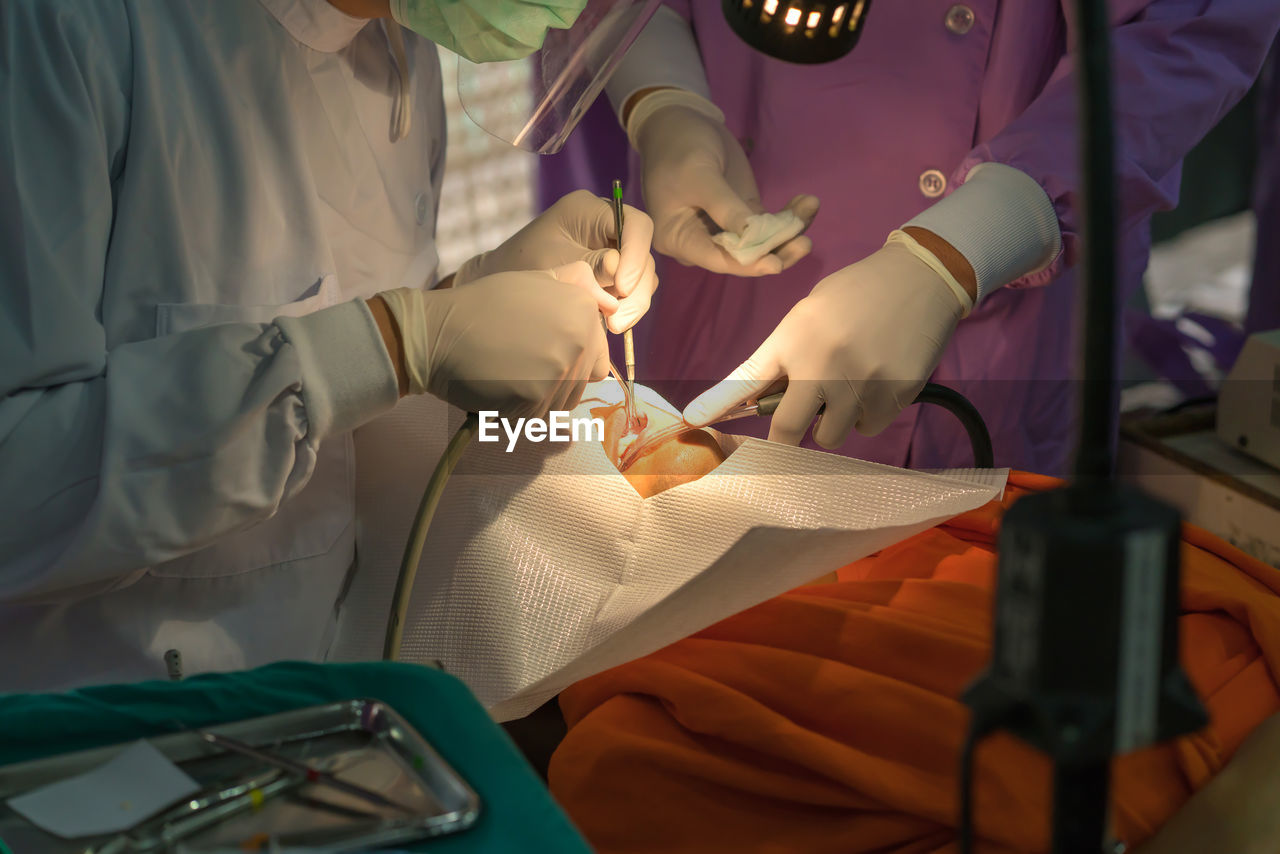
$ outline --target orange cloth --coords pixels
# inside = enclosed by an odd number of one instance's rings
[[[957,697],[988,661],[995,536],[1003,510],[1020,495],[1058,484],[1047,478],[1015,473],[1003,499],[840,570],[840,582],[794,590],[647,657],[583,681],[564,692],[560,701],[571,729],[550,763],[551,790],[601,854],[620,852],[903,852],[954,852],[958,757],[969,714]],[[1184,530],[1181,636],[1183,662],[1213,720],[1206,731],[1117,760],[1113,785],[1117,835],[1132,846],[1147,838],[1224,765],[1252,729],[1280,708],[1280,573],[1202,531],[1189,527]],[[977,750],[976,825],[979,852],[1042,851],[1048,848],[1051,791],[1047,761],[1010,736],[995,735]]]

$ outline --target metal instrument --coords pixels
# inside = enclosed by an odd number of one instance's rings
[[[140,826],[116,837],[103,845],[87,850],[87,854],[135,854],[157,850],[167,850],[173,845],[246,810],[259,808],[270,798],[304,785],[305,779],[287,774],[277,767],[264,772],[260,771],[229,785],[209,787]]]
[[[619,462],[619,466],[623,471],[650,450],[659,445],[686,432],[699,429],[681,421],[664,428],[641,434],[637,439],[623,454]],[[742,404],[727,413],[708,426],[751,416],[768,416],[774,414],[785,392],[778,392]]]
[[[411,815],[414,810],[366,788],[340,779],[330,773],[316,768],[311,765],[256,748],[232,738],[206,731],[198,731],[198,735],[210,744],[260,761],[270,766],[299,776],[309,783],[320,785],[351,795],[376,806],[398,810]]]
[[[224,747],[173,720],[174,732],[149,738],[149,742],[202,788],[125,831],[67,840],[41,828],[8,806],[7,799],[87,772],[111,760],[125,745],[111,745],[0,767],[0,836],[13,852],[52,854],[137,854],[166,851],[266,850],[271,846],[296,846],[336,854],[414,843],[432,837],[464,831],[475,824],[482,810],[478,796],[415,730],[389,706],[373,700],[350,700],[217,725],[217,735],[251,747],[253,756]],[[412,811],[390,810],[297,772],[266,764],[260,754],[267,752],[274,758],[284,757],[382,796],[394,804],[412,806]]]
[[[913,402],[936,405],[951,412],[961,423],[969,437],[976,468],[994,468],[994,454],[989,432],[980,414],[970,401],[953,389],[934,383],[926,383]],[[641,456],[660,444],[695,428],[682,420],[662,429],[641,433],[636,440],[621,456],[618,465],[623,472]],[[751,416],[770,416],[774,414],[785,394],[784,390],[750,400],[727,412],[709,426]]]
[[[634,398],[634,385],[636,372],[635,368],[636,364],[632,329],[628,329],[623,333],[624,343],[624,365],[626,370],[628,390],[631,397]],[[617,239],[617,249],[621,254],[624,217],[623,194],[621,181],[614,179],[612,190],[613,207]]]
[[[625,385],[627,421],[629,430],[639,430],[634,390],[636,371],[636,364],[633,333],[631,328],[623,332],[624,350],[624,365],[626,373]],[[617,250],[621,254],[624,219],[623,190],[620,180],[614,179],[612,187],[612,202],[615,224]]]

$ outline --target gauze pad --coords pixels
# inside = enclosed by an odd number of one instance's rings
[[[472,444],[455,470],[429,532],[405,628],[402,658],[440,666],[465,681],[498,721],[522,717],[575,681],[643,655],[997,497],[1002,492],[1006,471],[918,473],[757,439],[716,435],[729,458],[709,475],[642,500],[596,441],[520,443],[508,454],[506,442]],[[572,417],[589,418],[590,409],[620,401],[619,385],[610,380],[591,385]],[[653,392],[637,384],[640,398],[670,410]]]
[[[741,233],[723,232],[712,236],[712,240],[726,250],[736,261],[745,266],[753,264],[779,246],[800,234],[804,229],[804,222],[790,210],[784,210],[777,214],[764,213],[748,217],[746,226]]]

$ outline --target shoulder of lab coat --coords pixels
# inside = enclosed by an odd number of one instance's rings
[[[102,318],[105,268],[117,204],[113,186],[127,160],[132,68],[129,18],[122,3],[83,3],[76,0],[17,0],[0,4],[0,38],[8,53],[0,77],[0,185],[7,202],[0,216],[0,252],[5,280],[0,298],[0,601],[57,597],[59,592],[118,583],[139,569],[196,550],[217,537],[266,518],[310,477],[319,442],[391,408],[396,398],[394,372],[368,309],[359,301],[281,323],[227,323],[108,348]]]
[[[1109,4],[1113,29],[1111,54],[1115,122],[1116,178],[1120,235],[1129,234],[1156,211],[1176,206],[1182,159],[1247,92],[1258,73],[1280,26],[1280,5],[1249,0],[1211,0],[1192,4],[1178,0],[1120,0]],[[1068,47],[1045,86],[1020,115],[991,137],[977,145],[954,172],[948,187],[958,188],[973,168],[982,162],[1000,162],[1018,169],[1038,181],[1055,204],[1063,240],[1061,253],[1049,267],[1015,281],[1012,286],[1046,284],[1078,259],[1080,238],[1077,210],[1082,175],[1079,162],[1076,93],[1074,2],[1063,2]]]
[[[710,88],[694,35],[687,3],[661,5],[629,50],[606,85],[606,93],[620,121],[622,108],[634,93],[649,87],[669,87],[687,90],[710,100]]]

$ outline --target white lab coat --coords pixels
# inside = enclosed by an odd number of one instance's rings
[[[332,641],[336,611],[355,555],[353,430],[396,404],[394,372],[362,298],[388,288],[429,284],[436,275],[434,224],[445,153],[438,58],[433,45],[405,31],[413,119],[406,139],[393,140],[393,115],[402,92],[386,28],[343,15],[323,0],[4,0],[0,10],[0,238],[0,691],[61,689],[71,685],[166,677],[165,652],[178,649],[187,673],[248,667],[278,659],[321,659]]]

